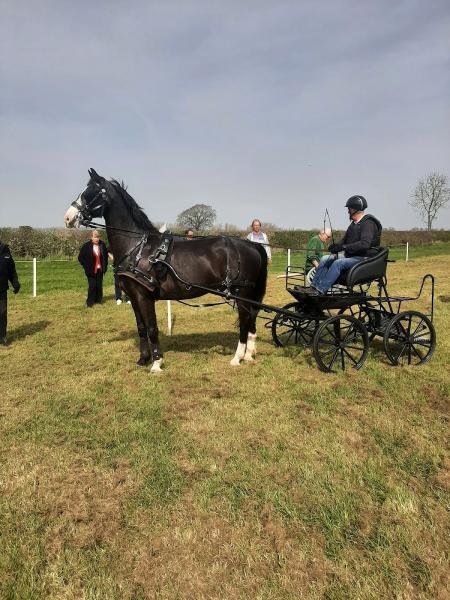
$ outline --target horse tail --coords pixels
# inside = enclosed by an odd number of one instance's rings
[[[260,244],[256,244],[256,247],[260,255],[261,259],[261,267],[256,280],[254,289],[255,295],[255,299],[257,302],[261,302],[265,294],[266,290],[267,280],[268,264],[268,260],[267,253],[264,246]]]

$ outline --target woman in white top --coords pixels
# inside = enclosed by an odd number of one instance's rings
[[[265,249],[267,254],[269,265],[271,262],[271,251],[268,240],[267,236],[261,229],[261,223],[258,219],[254,219],[251,224],[252,230],[248,235],[247,239],[253,242],[264,244]]]

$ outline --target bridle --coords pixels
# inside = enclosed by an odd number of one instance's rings
[[[108,193],[106,189],[99,184],[95,183],[99,190],[92,200],[89,202],[89,208],[83,195],[87,188],[82,192],[79,195],[70,205],[77,209],[77,213],[75,217],[79,222],[83,226],[95,229],[111,230],[120,232],[124,234],[128,234],[128,237],[142,237],[142,232],[120,228],[105,225],[105,224],[93,222],[92,218],[103,218],[105,207],[108,197]],[[151,233],[145,233],[149,237],[156,235]],[[102,202],[98,202],[100,198]],[[99,203],[95,205],[96,201]]]
[[[88,207],[85,197],[84,199],[84,194],[87,188],[81,193],[78,196],[71,204],[78,211],[76,217],[80,224],[87,227],[90,226],[93,218],[102,218],[104,213],[105,203],[107,196],[106,189],[101,187],[98,183],[94,184],[99,187],[99,191],[90,202]]]

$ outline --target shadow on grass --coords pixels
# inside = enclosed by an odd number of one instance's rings
[[[33,335],[47,328],[51,322],[47,320],[42,320],[33,323],[29,323],[21,326],[13,330],[9,333],[8,338],[11,342],[19,340],[31,335]]]
[[[293,344],[286,347],[279,348],[273,347],[277,350],[279,350],[284,357],[292,359],[300,355],[308,367],[313,368],[319,368],[313,354],[312,345],[293,345]],[[378,339],[373,339],[369,344],[369,348],[367,358],[374,357],[374,358],[387,366],[391,364],[386,355],[382,340]],[[333,367],[333,372],[340,373],[341,369],[339,360],[337,360]],[[345,370],[351,370],[351,367],[347,365]],[[364,365],[363,363],[362,369],[364,369]]]
[[[113,293],[109,294],[104,294],[103,297],[103,302],[109,301],[110,300],[114,300],[115,302],[115,294]]]
[[[239,335],[237,331],[231,331],[227,332],[213,332],[185,334],[175,334],[169,336],[160,332],[160,345],[164,351],[209,351],[213,348],[219,352],[227,353],[234,352],[239,339]],[[138,347],[139,342],[136,329],[131,329],[110,339],[111,342],[128,340],[129,339],[134,339]]]

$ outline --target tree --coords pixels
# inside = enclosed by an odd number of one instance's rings
[[[196,231],[208,229],[213,225],[216,218],[216,211],[210,206],[203,204],[196,204],[180,213],[177,218],[177,224],[183,228],[191,228]]]
[[[428,175],[424,178],[420,179],[409,204],[418,211],[427,226],[427,230],[430,231],[440,209],[444,207],[449,202],[450,196],[450,190],[447,185],[448,181],[446,176],[435,172]]]

